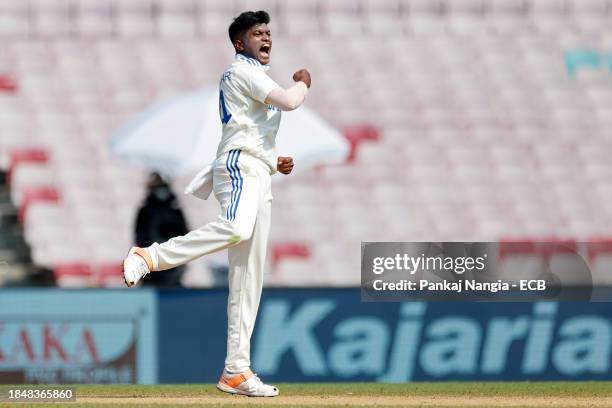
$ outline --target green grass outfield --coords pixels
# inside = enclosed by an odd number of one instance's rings
[[[252,398],[228,395],[218,391],[210,384],[174,385],[83,385],[75,386],[78,401],[63,403],[14,403],[0,402],[0,406],[31,407],[135,407],[139,406],[154,407],[190,407],[203,406],[226,407],[245,407],[255,405],[263,405],[301,407],[377,406],[400,407],[551,407],[612,407],[612,382],[498,382],[486,383],[428,383],[394,384],[359,383],[325,384],[277,384],[282,395],[274,398]],[[17,386],[14,388],[26,388],[26,386]],[[27,388],[43,388],[31,386]]]

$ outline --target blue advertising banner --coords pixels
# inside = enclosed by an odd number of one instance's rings
[[[265,289],[253,338],[252,355],[253,369],[270,382],[343,381],[363,381],[396,382],[452,380],[611,380],[612,310],[606,303],[537,302],[533,303],[361,303],[359,289]],[[160,382],[216,382],[222,369],[225,350],[226,298],[225,291],[160,292]]]
[[[612,310],[606,303],[568,302],[503,303],[438,302],[382,303],[360,301],[360,289],[265,289],[253,338],[252,353],[253,369],[270,382],[350,381],[400,382],[450,380],[612,380]],[[0,291],[0,383],[187,383],[216,382],[223,367],[226,347],[226,290],[189,291],[113,290],[7,290]]]
[[[159,316],[160,320],[159,331],[159,348],[160,352],[159,369],[159,383],[180,383],[217,382],[223,369],[226,349],[226,341],[227,319],[226,313],[227,291],[214,289],[204,291],[164,290],[159,292]]]
[[[142,290],[130,292],[115,290],[67,290],[41,289],[35,290],[5,289],[0,292],[0,383],[39,383],[43,384],[66,383],[157,383],[157,310],[156,295],[154,291]]]

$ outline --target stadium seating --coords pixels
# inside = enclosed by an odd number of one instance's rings
[[[497,240],[504,237],[568,237],[581,242],[612,231],[612,207],[603,204],[612,198],[612,166],[607,153],[611,148],[609,107],[612,102],[612,76],[608,54],[612,49],[612,8],[608,0],[402,0],[312,1],[288,2],[269,0],[256,2],[272,12],[275,41],[271,74],[285,85],[296,67],[309,67],[315,80],[307,105],[340,129],[354,129],[347,133],[351,141],[368,140],[357,148],[349,164],[307,171],[276,184],[271,251],[280,251],[288,240],[310,248],[304,257],[277,258],[278,268],[269,276],[269,284],[356,285],[359,281],[360,241],[377,240]],[[176,94],[215,84],[232,54],[225,32],[227,23],[243,6],[241,1],[111,0],[60,0],[56,1],[6,0],[0,7],[0,37],[5,38],[0,57],[0,160],[7,169],[15,152],[37,152],[46,159],[13,162],[12,196],[19,207],[28,195],[25,231],[36,262],[47,267],[86,262],[90,269],[108,268],[88,284],[117,281],[113,271],[132,241],[133,217],[143,196],[146,171],[123,163],[109,154],[108,138],[123,122],[157,101]],[[192,228],[217,215],[216,202],[180,197]],[[602,265],[610,263],[608,253],[591,259]],[[175,190],[180,193],[188,178],[175,180]],[[40,202],[42,195],[57,202]]]

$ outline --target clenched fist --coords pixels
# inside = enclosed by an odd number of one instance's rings
[[[305,83],[308,88],[310,88],[311,84],[311,77],[309,72],[305,69],[300,69],[293,74],[293,79],[296,83],[297,82],[301,81]]]
[[[285,157],[279,156],[277,162],[277,170],[281,173],[286,175],[291,173],[293,169],[294,165],[293,159],[290,157]]]

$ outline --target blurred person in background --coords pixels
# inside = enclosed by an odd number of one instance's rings
[[[150,173],[147,183],[148,192],[143,204],[138,212],[135,229],[135,244],[140,247],[146,247],[156,243],[164,242],[173,237],[183,235],[189,231],[184,216],[177,199],[170,186],[159,173]],[[181,287],[180,281],[185,269],[183,265],[168,270],[163,274],[148,274],[143,281],[143,285],[162,287]]]

